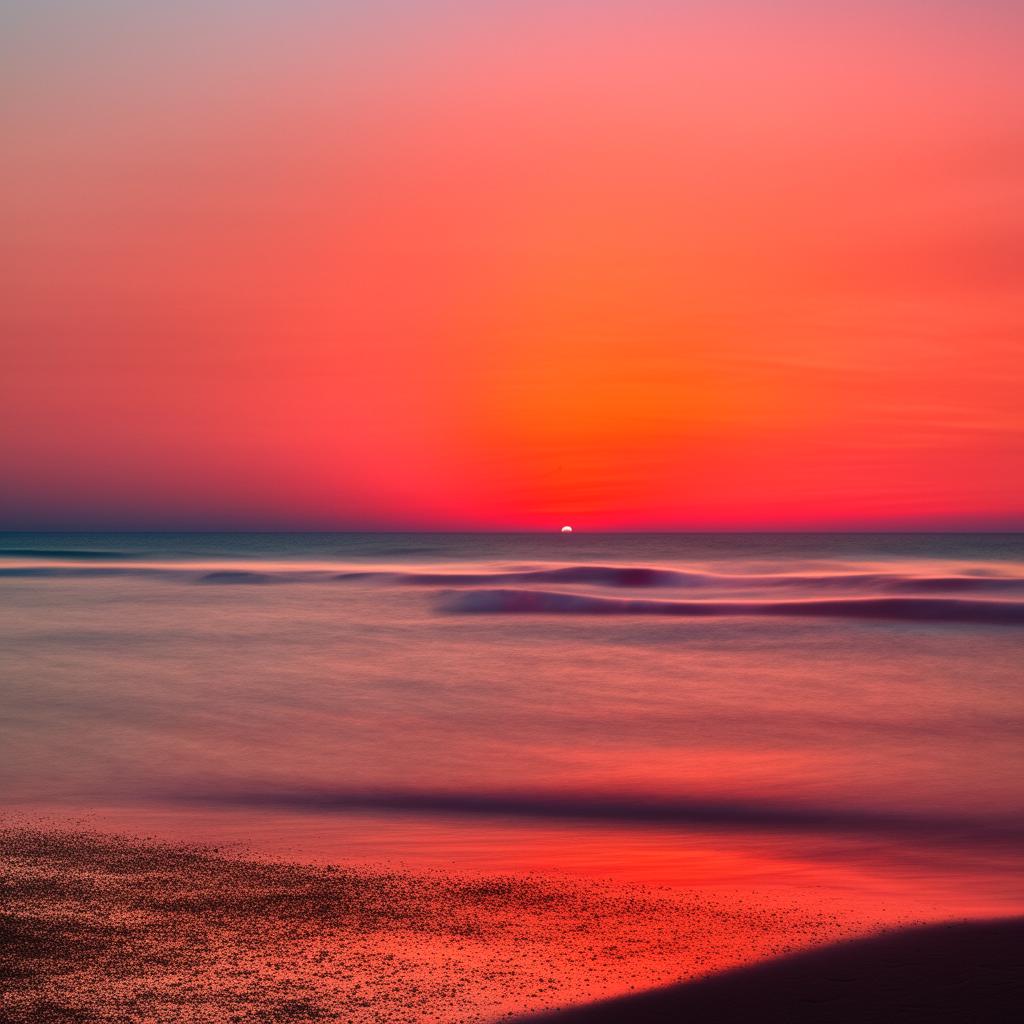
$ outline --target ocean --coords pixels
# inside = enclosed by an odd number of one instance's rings
[[[519,874],[543,873],[692,889],[769,892],[845,902],[877,917],[943,917],[1021,911],[1024,888],[1024,537],[992,534],[576,534],[8,534],[0,536],[1,799],[6,820],[74,823],[140,835],[197,840],[270,857]]]

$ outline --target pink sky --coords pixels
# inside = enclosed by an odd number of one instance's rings
[[[547,528],[567,520],[585,528],[1024,527],[1024,81],[1018,69],[1023,9],[1011,3],[528,2],[215,3],[162,6],[65,0],[0,14],[5,66],[0,407],[1,527]]]

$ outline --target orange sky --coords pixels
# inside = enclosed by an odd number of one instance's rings
[[[1024,82],[1018,69],[1023,10],[1011,2],[699,2],[387,0],[377,3],[186,2],[161,9],[114,0],[64,0],[0,14],[5,89],[4,231],[1,238],[0,528],[171,528],[593,528],[1024,528]]]

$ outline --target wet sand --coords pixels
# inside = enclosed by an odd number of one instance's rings
[[[689,980],[716,971],[861,934],[867,925],[849,917],[742,896],[726,899],[699,890],[689,893],[533,876],[481,877],[247,859],[214,851],[99,834],[20,827],[0,828],[0,972],[3,976],[5,1024],[93,1021],[139,1021],[217,1024],[276,1021],[405,1022],[470,1022],[587,1004],[609,997]]]
[[[733,970],[699,981],[529,1019],[532,1024],[644,1024],[707,1021],[723,1024],[756,1021],[760,1024],[808,1024],[825,1021],[836,1024],[956,1022],[960,1024],[992,1024],[1019,1020],[1024,999],[1024,917],[1009,920],[933,925],[840,944],[749,967]]]

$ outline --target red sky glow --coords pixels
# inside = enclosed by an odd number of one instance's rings
[[[1019,71],[1022,6],[990,0],[969,3],[551,2],[214,3],[169,5],[67,0],[0,14],[5,84],[4,224],[0,248],[0,455],[3,465],[0,528],[558,529],[844,529],[1024,528],[1024,80]]]

